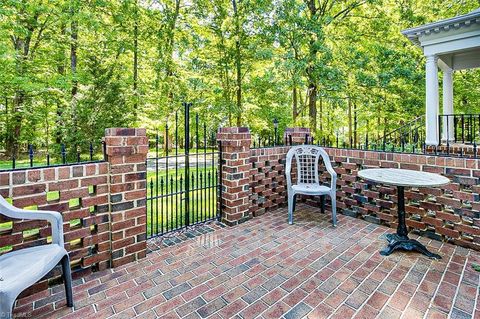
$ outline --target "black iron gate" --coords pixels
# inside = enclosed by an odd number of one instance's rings
[[[171,124],[165,126],[164,132],[158,133],[150,141],[150,154],[147,160],[147,236],[150,238],[190,226],[219,218],[220,214],[220,208],[218,202],[221,190],[221,152],[215,136],[216,128],[209,127],[205,121],[202,124],[198,114],[191,120],[190,115],[191,103],[184,103],[182,112],[176,112]]]

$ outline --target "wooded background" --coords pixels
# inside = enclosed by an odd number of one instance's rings
[[[337,134],[347,139],[357,119],[357,131],[378,136],[424,113],[424,59],[420,48],[414,46],[399,32],[403,29],[469,12],[480,6],[478,0],[136,0],[1,0],[0,8],[0,150],[7,158],[31,144],[43,150],[63,144],[85,150],[90,142],[101,139],[105,127],[146,126],[151,133],[173,124],[176,110],[182,110],[181,102],[193,102],[193,113],[198,112],[207,121],[209,132],[221,125],[247,125],[255,135],[265,136],[273,132],[273,119],[278,118],[280,132],[287,126],[307,126],[313,130],[316,139],[332,138]],[[480,71],[456,71],[454,79],[454,104],[456,112],[480,113]]]

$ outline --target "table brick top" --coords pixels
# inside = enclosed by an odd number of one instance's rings
[[[442,260],[434,261],[420,255],[401,252],[383,258],[377,251],[385,245],[384,234],[393,230],[340,214],[338,227],[334,229],[329,221],[330,213],[322,214],[315,207],[298,205],[294,225],[287,225],[287,213],[285,209],[278,209],[234,227],[220,228],[169,247],[163,247],[147,255],[147,258],[112,269],[103,270],[75,282],[75,311],[65,307],[63,287],[57,286],[18,301],[15,314],[46,318],[205,318],[319,318],[448,318],[468,318],[480,316],[479,293],[479,273],[472,270],[471,263],[480,263],[479,252],[424,238],[418,239],[431,250],[442,255]]]

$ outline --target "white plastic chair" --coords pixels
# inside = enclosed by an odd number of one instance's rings
[[[61,260],[63,271],[63,277],[65,285],[67,304],[69,307],[73,307],[72,281],[69,257],[67,252],[64,247],[63,226],[63,221],[61,213],[50,211],[35,211],[18,209],[10,204],[0,195],[0,214],[15,219],[40,220],[46,220],[51,224],[52,232],[52,244],[37,246],[13,251],[0,256],[0,318],[11,318],[14,304],[16,299],[21,292],[35,283],[42,278],[56,266]]]
[[[287,184],[288,202],[289,224],[293,224],[293,213],[295,209],[296,194],[313,195],[320,195],[322,202],[322,213],[324,210],[324,196],[329,194],[332,204],[332,222],[335,227],[337,223],[336,216],[336,181],[337,175],[332,166],[328,155],[323,148],[311,145],[302,145],[293,147],[287,152],[286,163],[286,172]],[[320,184],[318,168],[320,155],[322,158],[326,169],[331,176],[331,180],[330,187]],[[297,183],[293,185],[291,176],[292,162],[294,158],[296,159],[297,173]]]

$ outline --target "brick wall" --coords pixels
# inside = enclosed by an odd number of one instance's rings
[[[144,129],[107,129],[105,138],[107,157],[106,162],[0,172],[0,195],[11,200],[16,207],[23,208],[58,211],[63,215],[65,248],[69,251],[74,278],[79,278],[92,272],[123,264],[145,256],[146,206],[145,208],[146,174],[145,160],[148,147]],[[0,254],[15,250],[49,243],[51,229],[47,222],[41,221],[12,220],[0,215]],[[44,289],[49,285],[59,281],[60,269],[57,269],[23,294],[27,294]]]
[[[91,164],[23,170],[10,172],[0,172],[0,194],[5,198],[11,199],[16,207],[34,209],[59,211],[63,214],[65,247],[70,253],[73,272],[78,277],[94,271],[108,268],[110,261],[109,204],[108,193],[108,163],[94,163]],[[0,249],[6,250],[11,249],[15,250],[50,243],[48,238],[51,234],[51,229],[46,221],[12,220],[0,215]],[[48,280],[44,280],[29,290],[36,291],[44,289],[48,286]],[[51,276],[50,281],[61,273],[58,269]]]
[[[285,167],[285,162],[286,154],[290,147],[272,147],[270,148],[265,148],[251,149],[249,160],[251,164],[250,177],[250,194],[249,198],[250,204],[250,211],[255,217],[261,215],[267,211],[286,204],[286,190]]]
[[[345,214],[396,228],[397,224],[396,209],[396,188],[368,183],[356,177],[358,170],[366,168],[384,167],[401,168],[437,173],[447,176],[451,180],[450,184],[441,188],[405,189],[407,220],[407,227],[422,235],[439,240],[444,240],[462,246],[480,250],[480,161],[476,159],[444,157],[428,155],[417,155],[368,151],[348,150],[330,148],[326,150],[331,157],[338,175],[337,186],[337,207]]]
[[[480,160],[469,158],[447,157],[431,155],[416,155],[382,152],[325,148],[332,159],[332,163],[338,174],[337,187],[337,205],[339,213],[396,228],[397,224],[396,205],[396,188],[368,183],[357,177],[357,171],[364,168],[385,167],[403,168],[442,174],[450,178],[452,182],[448,186],[437,188],[406,189],[407,226],[416,233],[438,240],[443,240],[462,246],[480,250]],[[286,205],[285,157],[289,147],[248,149],[249,174],[248,192],[249,206],[249,216],[259,216],[271,209]],[[320,205],[319,197],[303,197],[298,199],[314,205]],[[236,188],[224,189],[229,198],[235,197]],[[236,172],[235,162],[231,161],[227,172]],[[323,180],[329,182],[326,172],[322,172]],[[326,209],[330,210],[330,201],[326,200]],[[243,158],[246,150],[242,149]],[[242,196],[246,195],[243,187]]]

